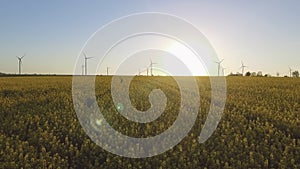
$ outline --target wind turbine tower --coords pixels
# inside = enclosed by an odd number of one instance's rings
[[[292,68],[290,66],[289,69],[290,77],[292,77]]]
[[[214,62],[218,64],[218,77],[220,73],[221,64],[224,60],[223,58],[222,60],[218,62]]]
[[[88,70],[87,61],[92,58],[94,57],[86,57],[88,56],[84,53],[83,52],[84,56],[85,62],[84,68],[85,66],[85,75],[89,74],[88,73]]]
[[[22,60],[25,56],[25,54],[21,57],[16,56],[18,59],[19,73],[20,76],[22,73]]]
[[[158,63],[153,63],[151,59],[150,60],[150,73],[152,77],[153,75],[153,65]]]
[[[241,63],[242,64],[240,68],[242,69],[242,76],[244,76],[244,68],[248,66],[245,66],[242,60]]]
[[[110,67],[107,67],[107,77],[109,75],[109,71]]]
[[[225,76],[225,72],[226,68],[223,67],[222,70],[224,76]]]
[[[147,77],[149,74],[149,68],[147,66]]]
[[[84,75],[84,68],[85,68],[84,64],[82,64],[82,75]]]

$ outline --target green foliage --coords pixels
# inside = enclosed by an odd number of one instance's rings
[[[178,145],[166,152],[154,157],[142,159],[133,159],[121,157],[110,153],[93,143],[83,130],[76,116],[72,100],[72,77],[2,77],[0,83],[0,168],[300,168],[300,107],[299,103],[300,97],[300,78],[227,77],[228,90],[226,106],[222,119],[213,135],[204,144],[199,144],[197,140],[209,111],[210,101],[210,86],[209,79],[204,77],[197,78],[201,100],[200,110],[197,121],[187,137],[182,140]],[[110,94],[110,77],[101,76],[96,79],[96,97],[100,109],[107,110],[103,112],[106,119],[115,129],[124,134],[136,137],[144,137],[157,135],[172,125],[176,118],[180,105],[180,91],[174,80],[169,77],[135,77],[130,87],[130,99],[136,108],[143,111],[151,106],[148,100],[149,93],[156,88],[163,90],[168,98],[167,108],[160,118],[153,122],[146,124],[130,122],[118,113],[118,109],[113,106]]]
[[[299,71],[295,71],[293,72],[292,73],[293,77],[299,77]]]

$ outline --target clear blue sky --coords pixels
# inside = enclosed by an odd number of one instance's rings
[[[221,59],[225,59],[223,64],[227,73],[239,71],[241,59],[248,66],[250,71],[261,71],[275,75],[277,71],[282,75],[288,74],[288,66],[300,71],[300,0],[281,0],[221,1],[173,1],[169,0],[163,1],[89,1],[53,0],[49,1],[29,0],[24,1],[8,0],[1,0],[0,5],[0,72],[14,73],[18,71],[16,56],[26,54],[23,63],[23,73],[46,73],[71,74],[73,70],[79,52],[89,37],[103,25],[113,20],[126,15],[138,12],[161,12],[173,14],[185,19],[193,24],[206,36],[213,46]]]

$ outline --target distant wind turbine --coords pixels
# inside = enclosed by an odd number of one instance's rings
[[[224,77],[225,75],[225,69],[228,69],[223,67],[222,66],[222,70]]]
[[[214,62],[218,64],[218,77],[220,73],[221,64],[224,60],[223,58],[222,60],[218,62],[216,61]]]
[[[147,66],[147,77],[149,74],[149,68]]]
[[[84,64],[82,64],[82,75],[84,75],[84,68],[85,68]]]
[[[244,68],[248,66],[245,66],[242,60],[241,63],[242,64],[240,68],[241,70],[242,68],[242,76],[244,76]]]
[[[106,69],[107,73],[107,77],[109,75],[109,71],[110,67],[107,67],[107,71]]]
[[[85,66],[84,64],[85,70],[85,75],[89,74],[88,73],[88,69],[87,62],[88,60],[94,58],[92,57],[87,57],[87,56],[83,51],[85,62]]]
[[[153,65],[158,63],[153,63],[151,59],[150,60],[150,66],[149,64],[151,76],[153,76]]]
[[[21,57],[16,56],[18,59],[19,73],[20,76],[22,73],[22,60],[25,56],[25,54]]]
[[[289,67],[290,77],[292,77],[292,69],[293,68]]]

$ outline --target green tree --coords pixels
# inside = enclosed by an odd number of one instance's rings
[[[292,76],[295,77],[299,77],[299,71],[295,70],[297,71],[292,72]]]

